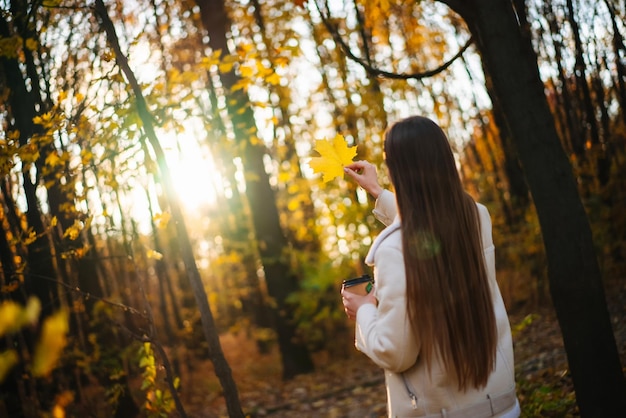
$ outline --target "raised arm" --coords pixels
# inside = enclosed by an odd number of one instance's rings
[[[379,185],[376,167],[372,164],[366,161],[357,161],[345,167],[344,171],[351,177],[365,190],[373,196],[376,200],[376,204],[373,212],[377,219],[381,221],[384,225],[390,225],[397,214],[397,209],[394,194],[384,189]]]

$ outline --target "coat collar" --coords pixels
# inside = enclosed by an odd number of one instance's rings
[[[378,248],[383,241],[393,233],[401,228],[401,225],[399,216],[396,216],[393,222],[388,226],[377,236],[369,250],[365,259],[365,263],[370,266],[374,266],[375,253]]]

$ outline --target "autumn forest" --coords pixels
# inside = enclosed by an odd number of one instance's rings
[[[516,348],[518,394],[524,417],[551,416],[613,417],[626,410],[626,139],[626,4],[617,0],[373,0],[0,0],[0,417],[138,417],[385,416],[383,374],[354,349],[354,325],[344,314],[339,293],[342,279],[373,273],[363,260],[374,238],[384,227],[372,214],[374,199],[352,181],[312,162],[325,155],[320,146],[336,141],[358,159],[376,164],[382,186],[391,188],[382,153],[382,134],[391,122],[416,113],[437,120],[449,136],[466,190],[491,211],[498,280],[511,320]],[[554,345],[544,351],[562,350],[562,361],[542,361],[542,340],[528,337],[552,317]],[[367,384],[345,376],[346,364],[358,364],[359,376],[372,372]],[[353,399],[340,398],[334,379],[341,378]],[[358,389],[373,394],[372,405],[357,402]],[[285,406],[294,400],[310,409],[296,413]],[[322,386],[325,396],[310,395]]]

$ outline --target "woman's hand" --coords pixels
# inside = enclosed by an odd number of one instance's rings
[[[344,289],[342,289],[341,293],[342,297],[342,301],[344,306],[344,310],[349,319],[356,319],[356,315],[358,310],[362,305],[367,304],[372,304],[376,305],[377,301],[374,295],[374,288],[366,295],[360,295],[356,294]]]
[[[344,167],[344,172],[354,179],[358,184],[376,199],[384,189],[379,185],[378,180],[376,167],[372,164],[366,161],[357,161]]]

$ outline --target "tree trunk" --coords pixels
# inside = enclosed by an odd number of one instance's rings
[[[576,83],[576,92],[579,97],[585,121],[585,125],[588,130],[589,139],[592,144],[599,144],[600,140],[597,121],[586,74],[586,67],[583,54],[584,54],[580,32],[574,9],[572,0],[567,0],[567,18],[572,29],[572,35],[574,39],[575,47],[575,61],[574,72]]]
[[[622,120],[626,123],[626,67],[620,59],[615,59],[614,61],[617,71],[616,84],[618,100],[620,104]],[[624,44],[624,40],[622,36],[617,22],[618,22],[613,4],[608,0],[603,0],[610,14],[613,33],[612,42],[614,57],[621,57],[620,51],[625,52],[626,48]]]
[[[556,66],[561,92],[556,91],[557,106],[561,108],[565,118],[562,131],[564,138],[569,144],[569,151],[573,152],[579,159],[584,159],[585,155],[584,144],[584,139],[580,122],[581,120],[578,114],[579,110],[578,104],[574,99],[570,89],[571,81],[566,74],[566,71],[563,66],[564,61],[562,53],[563,48],[563,44],[558,32],[560,31],[553,8],[547,3],[544,7],[544,15],[548,21],[550,32],[550,37],[554,51],[554,62]],[[555,82],[555,91],[558,85]]]
[[[257,248],[250,240],[253,227],[250,220],[250,216],[244,204],[244,196],[238,191],[236,174],[237,170],[230,147],[220,139],[227,138],[227,131],[224,120],[220,114],[217,93],[214,85],[209,76],[209,91],[211,106],[212,121],[206,123],[212,127],[213,138],[218,138],[218,141],[207,141],[212,153],[216,158],[217,170],[224,174],[231,187],[231,197],[225,198],[224,207],[228,207],[227,211],[221,211],[216,215],[222,227],[224,237],[223,244],[225,254],[232,252],[239,252],[242,257],[241,263],[245,278],[244,286],[249,290],[241,295],[242,312],[248,317],[253,325],[260,329],[273,328],[270,309],[267,303],[267,290],[261,287],[258,272],[259,253]],[[266,353],[269,347],[268,340],[259,337],[257,332],[255,339],[257,347],[261,353]]]
[[[297,342],[295,338],[295,324],[291,323],[290,312],[292,308],[287,303],[287,297],[298,288],[297,278],[291,270],[287,258],[289,246],[281,227],[274,192],[271,187],[263,160],[266,153],[264,145],[251,139],[257,132],[249,99],[241,90],[233,91],[232,88],[239,79],[233,69],[221,74],[221,81],[229,98],[226,102],[228,113],[231,118],[235,139],[242,150],[242,159],[246,184],[246,192],[251,210],[252,220],[269,294],[276,301],[275,322],[283,369],[283,378],[288,379],[298,374],[307,373],[313,370],[313,363],[310,355],[304,344]],[[214,51],[221,50],[224,56],[229,50],[226,34],[231,25],[225,9],[224,0],[195,0],[199,7],[203,24],[209,35],[209,44]]]
[[[130,68],[126,57],[122,54],[113,23],[110,19],[103,0],[96,0],[95,7],[103,29],[106,33],[108,41],[115,53],[117,62],[126,77],[134,92],[139,116],[142,120],[145,132],[155,153],[172,213],[172,220],[175,224],[181,247],[181,252],[202,320],[203,329],[209,348],[209,354],[217,376],[223,389],[227,408],[230,417],[244,417],[239,399],[238,390],[232,377],[231,370],[224,356],[216,330],[208,299],[195,260],[193,251],[182,213],[163,150],[157,137],[152,124],[152,118],[148,111],[145,99],[134,74]]]
[[[620,416],[626,408],[626,386],[610,321],[600,272],[593,244],[590,227],[572,173],[570,163],[561,146],[545,95],[529,33],[520,29],[511,3],[494,0],[444,1],[463,17],[476,41],[485,70],[491,77],[497,101],[501,106],[508,124],[536,205],[547,255],[551,295],[562,332],[580,411],[583,417],[597,417]]]
[[[277,203],[282,199],[285,203],[284,207],[279,208],[283,216],[291,217],[290,222],[282,223],[289,242],[295,249],[308,254],[318,254],[321,247],[320,239],[315,229],[315,209],[313,204],[312,193],[308,180],[304,178],[300,164],[300,159],[297,153],[293,127],[290,118],[290,113],[287,104],[290,100],[288,87],[266,83],[265,87],[270,93],[270,101],[273,101],[274,113],[277,119],[276,127],[282,129],[284,138],[282,148],[278,142],[275,129],[274,141],[275,145],[274,154],[276,158],[280,158],[281,163],[278,167],[280,171],[286,170],[289,175],[297,177],[292,181],[299,184],[297,194],[308,196],[300,201],[298,218],[294,220],[286,206],[292,195],[287,188],[279,191]],[[265,50],[266,57],[269,62],[271,71],[276,72],[275,46],[272,42],[271,35],[267,31],[264,18],[259,0],[251,0],[254,7],[254,15]],[[307,231],[306,237],[302,237],[297,231],[304,225]],[[287,167],[282,167],[285,162],[289,163]]]

